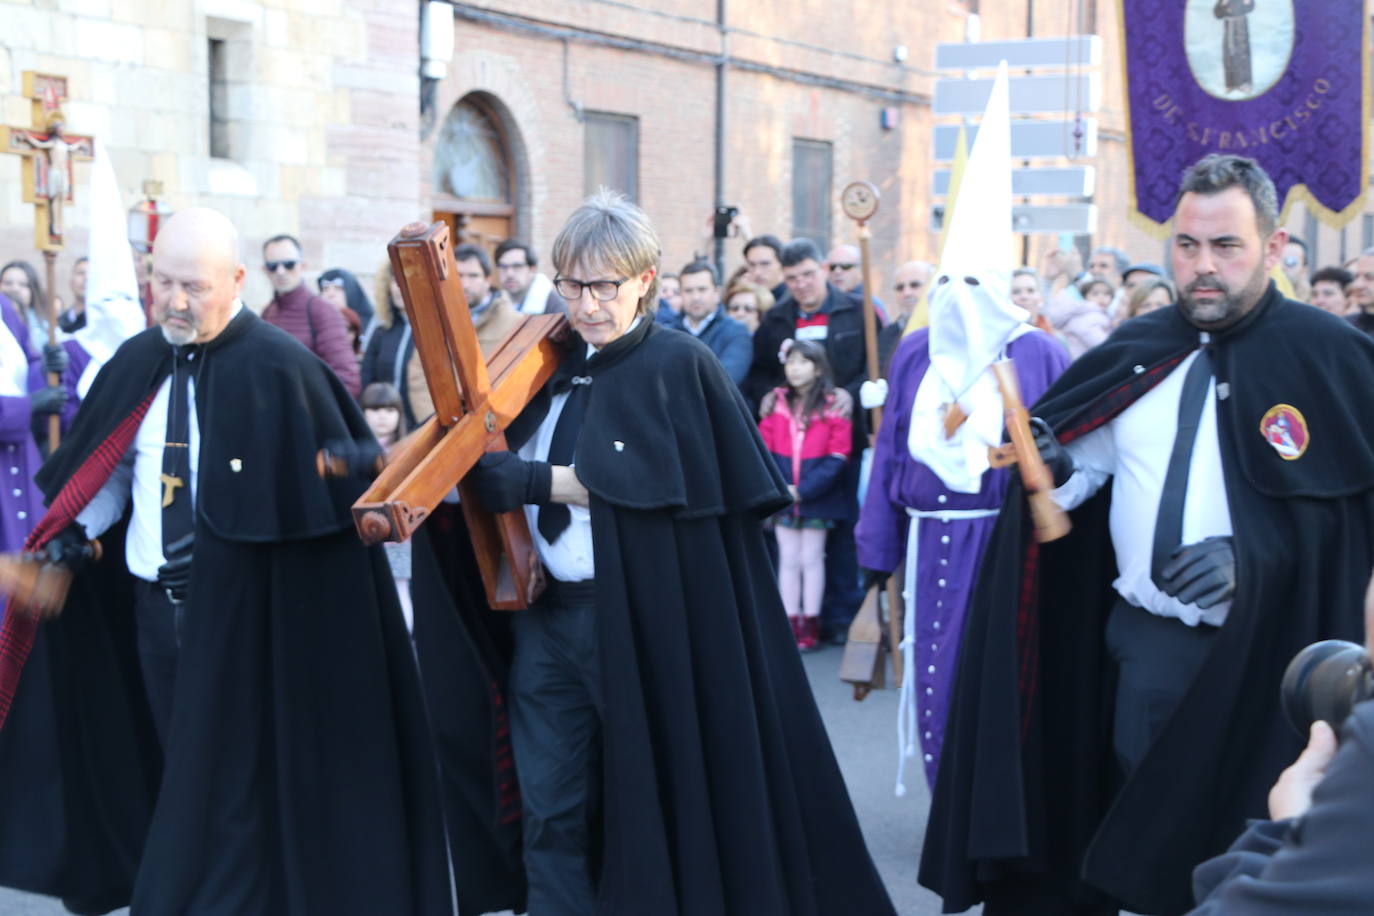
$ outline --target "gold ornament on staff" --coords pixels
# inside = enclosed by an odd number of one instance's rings
[[[74,199],[74,161],[91,161],[94,154],[93,137],[65,133],[66,121],[60,105],[67,97],[67,79],[63,76],[26,71],[22,74],[24,95],[31,100],[31,127],[0,126],[0,151],[22,156],[23,201],[35,206],[35,247],[43,253],[46,268],[48,345],[57,345],[56,259],[64,244],[64,210]],[[60,437],[60,415],[54,414],[49,418],[49,451],[56,450]],[[50,373],[47,380],[52,387],[61,384],[60,376]]]

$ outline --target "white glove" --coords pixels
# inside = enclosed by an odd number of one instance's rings
[[[884,406],[888,393],[888,383],[884,378],[862,382],[859,392],[860,405],[865,409],[873,409]]]

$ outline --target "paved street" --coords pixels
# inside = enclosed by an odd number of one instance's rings
[[[939,899],[916,885],[916,862],[929,800],[919,763],[909,768],[908,793],[903,799],[894,797],[896,691],[890,690],[872,694],[862,703],[854,703],[850,688],[836,678],[842,650],[829,648],[805,657],[811,683],[832,738],[870,848],[901,916],[933,916],[939,912]],[[55,901],[0,889],[0,916],[58,916],[66,911]]]

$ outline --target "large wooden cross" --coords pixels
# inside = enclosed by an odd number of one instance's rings
[[[32,101],[31,126],[25,127],[0,125],[0,151],[21,155],[23,159],[22,174],[23,200],[35,205],[35,248],[45,252],[62,250],[63,245],[65,205],[73,201],[74,177],[73,162],[92,160],[94,153],[93,137],[66,133],[61,104],[67,97],[67,79],[61,76],[25,71],[23,75],[24,96]]]
[[[379,477],[352,508],[358,532],[366,543],[406,540],[456,484],[490,604],[497,609],[513,610],[527,607],[544,588],[544,575],[523,510],[496,515],[486,512],[463,478],[484,452],[506,449],[504,431],[553,374],[561,357],[558,341],[569,332],[564,315],[530,315],[484,360],[458,276],[446,223],[411,223],[388,246],[394,275],[399,285],[436,413],[396,449]]]

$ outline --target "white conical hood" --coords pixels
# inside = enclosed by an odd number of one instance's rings
[[[1002,427],[1001,400],[987,368],[1003,356],[1007,343],[1029,330],[1029,313],[1010,302],[1012,263],[1012,189],[1007,66],[1001,64],[965,170],[936,277],[931,289],[929,345],[931,365],[916,395],[908,444],[913,457],[929,466],[952,490],[977,493],[988,465],[987,446],[999,444]],[[957,403],[968,419],[951,437],[945,438],[943,417],[948,405]]]
[[[90,228],[85,312],[86,324],[72,336],[92,357],[78,384],[78,394],[84,397],[96,373],[125,340],[143,330],[146,322],[138,294],[138,288],[127,232],[127,217],[112,164],[103,143],[96,141],[91,172],[90,195]]]

